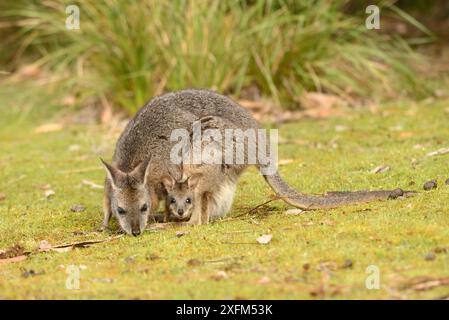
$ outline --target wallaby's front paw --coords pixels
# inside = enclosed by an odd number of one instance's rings
[[[190,219],[190,220],[186,222],[186,224],[191,225],[201,225],[201,220],[199,219],[193,219],[195,220]]]

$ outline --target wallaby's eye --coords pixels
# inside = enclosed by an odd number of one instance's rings
[[[122,215],[126,213],[126,212],[123,208],[119,207],[117,207],[117,212]]]
[[[176,204],[176,199],[175,198],[171,198],[170,203],[174,204],[175,202]]]
[[[184,201],[189,204],[191,203],[191,198],[188,198]]]
[[[148,207],[147,204],[144,204],[141,208],[141,212],[143,212],[147,211]]]

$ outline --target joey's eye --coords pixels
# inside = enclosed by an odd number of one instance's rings
[[[175,202],[176,204],[176,199],[175,198],[171,198],[170,203],[174,204]]]
[[[126,212],[123,208],[119,207],[117,207],[117,212],[122,215],[126,213]]]
[[[141,209],[141,212],[143,212],[147,211],[148,207],[147,204],[145,204],[141,207],[140,211]]]
[[[189,204],[191,203],[191,198],[188,198],[184,201]]]

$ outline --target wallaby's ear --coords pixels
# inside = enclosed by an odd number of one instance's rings
[[[148,158],[140,163],[134,168],[130,174],[131,175],[135,177],[139,181],[143,182],[144,186],[147,183],[150,171],[151,162],[151,158]]]
[[[167,175],[162,177],[162,182],[166,190],[172,190],[175,184],[175,181],[171,176]]]
[[[191,189],[195,189],[199,182],[202,176],[202,174],[201,173],[198,173],[194,174],[187,179],[188,187]]]
[[[101,157],[100,159],[104,166],[106,170],[108,177],[108,178],[113,186],[114,187],[116,187],[118,178],[121,173],[121,171],[110,164],[109,164],[102,159]]]

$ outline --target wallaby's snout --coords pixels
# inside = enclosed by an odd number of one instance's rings
[[[177,211],[180,216],[182,216],[184,213],[184,209],[178,209]]]
[[[140,229],[133,229],[132,231],[132,235],[135,236],[137,236],[141,234],[141,233]]]

